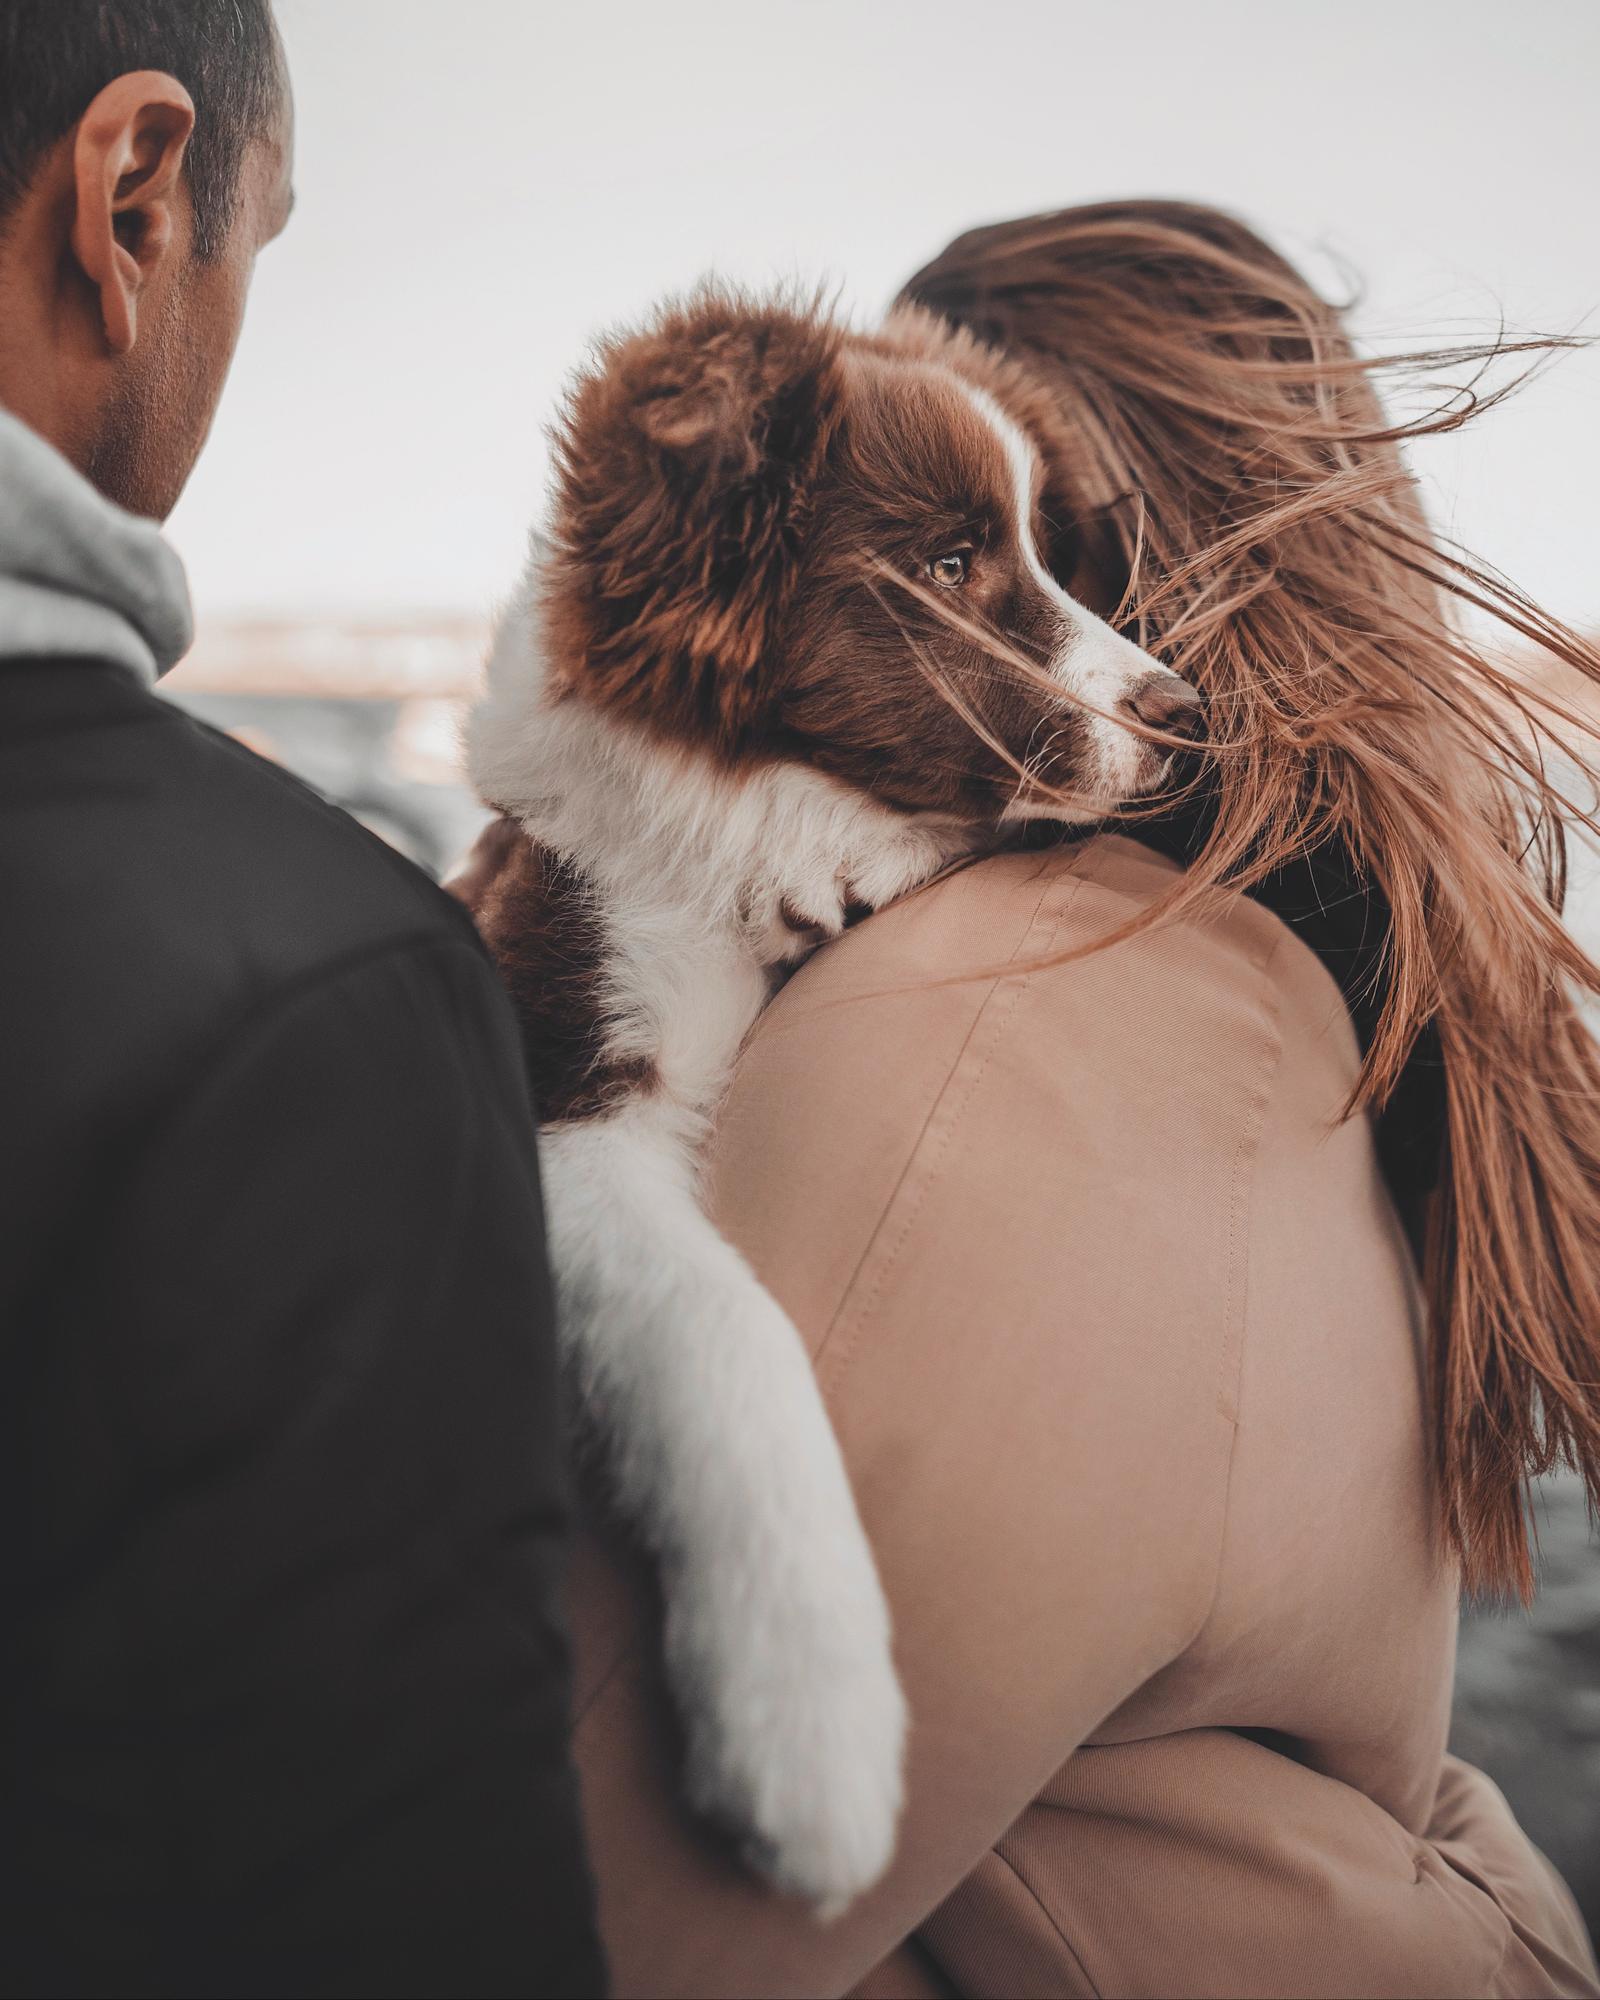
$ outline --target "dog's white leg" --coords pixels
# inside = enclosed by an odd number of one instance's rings
[[[566,1347],[588,1407],[603,1428],[622,1504],[662,1560],[668,1668],[689,1736],[689,1790],[694,1803],[738,1832],[751,1862],[777,1886],[834,1913],[878,1878],[891,1856],[900,1804],[905,1707],[891,1661],[888,1613],[837,1446],[798,1332],[736,1251],[715,1231],[696,1201],[691,1147],[667,1123],[666,1108],[637,1104],[593,1121],[552,1128],[542,1141],[550,1235]]]

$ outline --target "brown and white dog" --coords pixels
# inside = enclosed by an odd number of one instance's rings
[[[835,1910],[873,1882],[892,1856],[906,1715],[891,1661],[889,1619],[834,1436],[793,1325],[697,1204],[697,1154],[739,1045],[783,968],[843,927],[848,910],[880,906],[1029,817],[1091,822],[1163,781],[1175,739],[1198,733],[1195,693],[1067,594],[1048,568],[1054,525],[1073,512],[1062,469],[1037,447],[1050,410],[1015,367],[918,313],[899,313],[875,336],[848,333],[819,311],[707,290],[604,348],[576,386],[561,426],[549,532],[503,625],[467,735],[471,779],[502,814],[461,882],[519,1007],[540,1112],[550,1231],[568,1361],[605,1443],[619,1499],[661,1559],[668,1668],[688,1733],[688,1788],[776,1885]]]

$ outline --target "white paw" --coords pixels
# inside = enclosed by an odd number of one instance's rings
[[[981,838],[978,829],[931,828],[912,821],[893,842],[885,843],[852,870],[846,891],[849,902],[874,910],[882,908],[919,886],[953,860],[978,846]]]
[[[867,1546],[853,1513],[833,1534],[813,1534],[791,1515],[781,1545],[768,1550],[753,1570],[725,1563],[668,1578],[666,1643],[669,1668],[688,1733],[687,1786],[692,1805],[735,1835],[749,1864],[781,1891],[811,1903],[822,1918],[835,1916],[880,1878],[892,1857],[901,1806],[906,1707],[892,1664],[888,1616]]]

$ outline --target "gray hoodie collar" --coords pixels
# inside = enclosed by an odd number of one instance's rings
[[[183,565],[152,523],[130,515],[103,498],[63,457],[11,414],[0,409],[0,670],[9,658],[76,657],[123,664],[151,681],[174,665],[192,643],[192,617]]]

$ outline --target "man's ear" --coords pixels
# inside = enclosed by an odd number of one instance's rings
[[[173,249],[186,151],[196,118],[192,97],[177,79],[159,72],[133,72],[117,78],[95,97],[78,125],[73,152],[75,203],[71,242],[75,258],[99,296],[105,340],[113,355],[129,353],[137,340],[139,299],[154,272]]]
[[[759,705],[761,678],[789,600],[816,483],[841,412],[838,382],[840,332],[819,310],[754,302],[710,290],[664,312],[651,327],[603,348],[598,367],[578,384],[559,435],[554,564],[545,606],[574,681],[589,697],[626,706],[653,725],[731,748]]]

